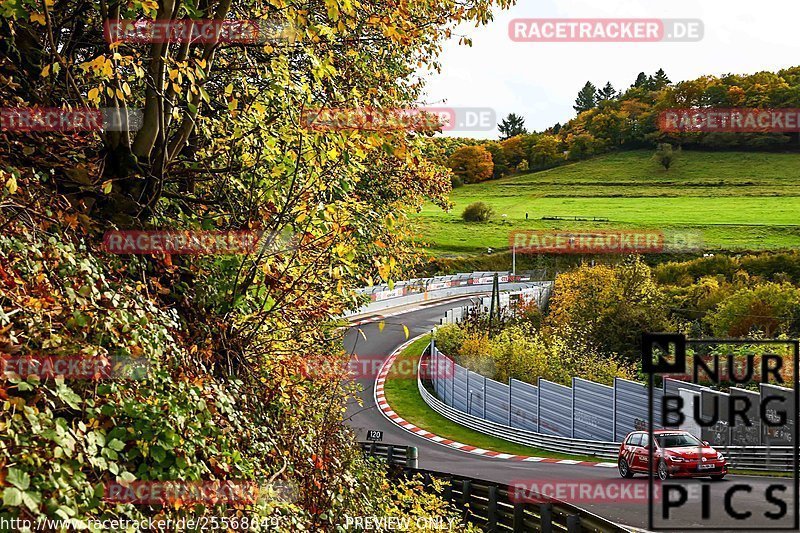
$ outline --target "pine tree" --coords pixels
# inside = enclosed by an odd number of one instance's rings
[[[497,127],[501,134],[501,141],[518,135],[527,134],[527,130],[524,126],[524,118],[511,112]]]
[[[586,85],[580,91],[573,107],[579,114],[583,112],[595,108],[597,101],[597,89],[591,82],[587,81]]]
[[[634,87],[643,88],[648,88],[648,79],[647,75],[643,72],[640,72],[637,77],[636,80],[632,86]]]
[[[653,82],[653,89],[656,90],[662,89],[670,84],[671,80],[667,76],[664,70],[660,68],[655,74],[654,78],[652,78]]]
[[[602,88],[597,92],[598,101],[608,100],[612,100],[617,96],[617,92],[614,88],[610,81]]]

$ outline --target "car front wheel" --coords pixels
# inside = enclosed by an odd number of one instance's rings
[[[659,480],[663,481],[669,478],[669,474],[668,469],[666,464],[663,460],[658,463],[657,473]]]
[[[618,467],[621,477],[629,479],[633,477],[634,473],[632,472],[628,463],[625,458],[621,458],[618,463]]]
[[[712,475],[709,477],[713,480],[717,481],[722,480],[725,476],[725,474],[722,474],[718,475]]]

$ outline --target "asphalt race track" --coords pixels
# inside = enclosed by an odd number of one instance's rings
[[[571,482],[592,488],[592,495],[565,500],[617,523],[637,528],[648,528],[647,478],[640,474],[631,480],[622,480],[615,468],[548,463],[520,462],[476,456],[437,444],[412,434],[387,420],[374,404],[374,378],[357,379],[362,388],[363,406],[352,405],[347,413],[347,421],[357,432],[360,440],[366,440],[366,430],[383,430],[383,443],[416,446],[419,450],[419,467],[482,479],[504,484],[523,480],[530,483]],[[717,530],[760,531],[777,528],[789,529],[793,527],[796,507],[794,486],[792,478],[772,478],[760,476],[728,476],[722,481],[698,480],[678,481],[670,480],[669,484],[679,484],[687,489],[687,503],[673,510],[668,521],[661,520],[661,503],[655,502],[655,529],[694,530],[706,531],[713,525]],[[408,327],[412,338],[431,331],[447,310],[469,302],[469,296],[385,319],[385,328],[380,332],[377,322],[350,328],[345,337],[345,348],[361,356],[385,358],[406,340],[403,325]],[[774,488],[772,495],[786,503],[785,515],[778,519],[765,517],[764,513],[780,511],[779,506],[766,500],[765,493],[771,485],[781,485],[784,491]],[[746,518],[734,519],[726,514],[724,494],[741,485],[731,497],[733,511],[752,514]],[[708,501],[703,505],[703,485],[707,485]],[[704,506],[709,513],[708,521],[700,518]],[[586,490],[571,488],[562,484],[562,490]],[[437,428],[424,428],[435,433]],[[598,493],[606,497],[595,498]]]

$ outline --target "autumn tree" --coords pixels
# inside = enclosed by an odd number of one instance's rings
[[[106,346],[152,356],[158,384],[119,383],[74,390],[61,383],[32,391],[13,386],[2,390],[8,401],[37,417],[0,416],[0,424],[27,438],[0,448],[0,464],[16,464],[14,475],[32,486],[26,502],[9,498],[14,516],[94,518],[132,511],[99,501],[93,494],[101,483],[148,473],[159,479],[198,479],[206,475],[264,479],[288,474],[298,483],[296,505],[313,518],[289,528],[328,531],[343,505],[364,506],[368,483],[342,416],[351,393],[339,375],[325,380],[302,372],[306,364],[329,360],[335,366],[343,353],[334,320],[361,302],[356,287],[391,278],[412,256],[406,213],[427,200],[444,204],[450,172],[425,157],[422,144],[437,126],[363,128],[364,116],[391,116],[394,110],[417,107],[443,44],[460,23],[486,24],[510,0],[384,2],[247,0],[100,2],[92,0],[58,0],[41,2],[5,2],[0,13],[0,107],[51,107],[98,111],[139,119],[118,127],[66,133],[0,131],[3,229],[2,270],[46,293],[47,306],[22,304],[0,334],[0,344],[22,331],[13,348],[25,351],[50,343],[55,348],[96,353]],[[152,256],[110,259],[98,252],[103,232],[110,228],[251,231],[260,237],[253,254],[213,257]],[[248,38],[223,38],[219,27],[195,40],[158,38],[165,42],[134,42],[112,31],[120,20],[188,27],[208,20],[241,22],[251,30]],[[55,457],[49,433],[81,432],[80,451]],[[9,299],[4,285],[3,302],[32,302],[23,292]],[[4,236],[12,230],[28,236],[11,246]],[[70,473],[65,483],[50,476],[55,470]],[[37,250],[31,243],[47,244],[49,250]]]
[[[664,306],[664,295],[655,283],[649,267],[637,257],[615,266],[600,265],[592,266],[584,265],[557,276],[549,305],[550,311],[547,320],[548,325],[558,330],[563,329],[585,337],[587,344],[606,354],[617,354],[634,363],[639,357],[639,337],[643,331],[665,331],[669,329],[668,315]]]
[[[722,337],[743,337],[753,333],[757,333],[769,338],[784,334],[794,337],[800,332],[800,289],[789,283],[766,283],[751,287],[743,287],[722,301],[717,308],[706,317],[706,321],[711,327],[714,335]]]
[[[466,146],[456,151],[448,160],[448,166],[459,179],[464,183],[477,183],[491,178],[493,173],[494,167],[491,154],[487,149],[482,146]]]

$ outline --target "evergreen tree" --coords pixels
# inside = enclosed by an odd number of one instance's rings
[[[501,141],[518,135],[527,134],[527,130],[524,126],[524,118],[511,112],[497,127],[501,134]]]
[[[671,81],[667,76],[664,70],[660,68],[652,79],[653,83],[652,89],[657,90],[662,89],[672,83]]]
[[[640,72],[637,77],[635,83],[634,81],[633,87],[644,88],[648,88],[648,79],[647,75],[643,72]]]
[[[557,135],[560,131],[562,127],[562,126],[560,123],[556,123],[552,128],[552,133],[555,135]]]
[[[602,88],[597,92],[598,101],[608,100],[612,100],[617,96],[617,92],[612,85],[610,81]]]
[[[580,91],[573,107],[579,114],[583,112],[595,108],[597,101],[597,89],[591,82],[587,81],[585,85]]]

